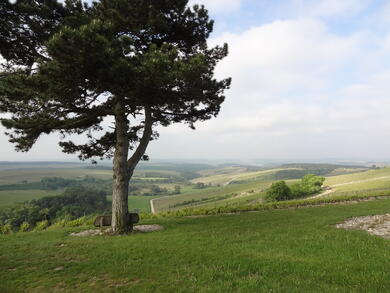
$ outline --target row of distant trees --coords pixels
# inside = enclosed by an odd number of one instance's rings
[[[49,196],[36,200],[29,201],[11,206],[0,210],[0,227],[8,226],[10,230],[17,230],[21,227],[29,227],[32,229],[39,223],[44,222],[48,225],[63,219],[71,220],[88,215],[102,213],[109,211],[110,203],[107,199],[107,194],[105,190],[83,186],[74,186],[66,190],[63,194],[56,196]]]

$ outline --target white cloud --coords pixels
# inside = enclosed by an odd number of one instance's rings
[[[217,77],[233,76],[233,84],[224,108],[231,108],[235,111],[238,103],[244,108],[255,109],[262,103],[276,99],[291,98],[288,96],[300,94],[303,99],[307,95],[315,97],[323,96],[322,91],[332,82],[330,73],[337,70],[359,53],[359,37],[344,38],[333,35],[327,31],[325,25],[321,22],[313,20],[297,20],[295,21],[279,21],[251,29],[241,34],[226,34],[212,40],[212,45],[228,42],[229,46],[229,56],[223,60],[217,69]]]
[[[342,16],[351,16],[355,14],[360,12],[370,4],[374,0],[314,0],[291,0],[290,5],[292,6],[286,5],[290,8],[289,14],[294,13],[301,16],[308,17],[319,17]]]
[[[390,60],[390,53],[387,40],[366,32],[360,32],[347,36],[341,36],[330,32],[324,22],[312,19],[278,21],[250,29],[240,34],[227,33],[212,40],[212,45],[228,42],[230,46],[230,54],[217,68],[218,78],[233,76],[232,89],[228,92],[227,99],[218,118],[198,125],[198,130],[193,132],[181,126],[162,130],[161,141],[152,146],[154,152],[159,153],[158,149],[170,145],[171,150],[180,157],[205,154],[210,157],[323,157],[342,156],[349,157],[390,156],[390,142],[384,134],[390,132],[390,63],[383,60]],[[172,138],[178,136],[184,140],[172,146]],[[196,149],[192,150],[189,145],[196,145]]]

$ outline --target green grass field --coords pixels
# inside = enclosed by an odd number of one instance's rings
[[[261,179],[261,177],[272,174],[283,169],[275,169],[265,170],[253,172],[246,172],[245,169],[240,168],[236,168],[231,170],[233,171],[220,174],[211,174],[206,176],[193,179],[192,182],[196,183],[197,182],[201,182],[207,184],[217,185],[218,184],[222,185],[227,184],[232,181],[245,180]]]
[[[388,180],[390,180],[390,168],[388,167],[384,168],[354,173],[336,176],[327,177],[325,182],[324,185],[334,186],[335,185],[342,184],[364,180],[377,179],[375,178],[383,177],[387,177]]]
[[[151,211],[150,206],[150,200],[155,198],[159,196],[130,196],[129,195],[128,200],[129,211],[138,210],[142,212],[149,212]],[[111,201],[111,196],[107,196],[108,200]]]
[[[271,184],[269,181],[254,181],[250,182],[241,184],[230,184],[225,186],[215,187],[210,187],[203,189],[193,189],[193,190],[183,194],[175,196],[164,197],[154,201],[156,211],[164,211],[164,210],[180,208],[196,205],[202,204],[206,204],[206,199],[213,204],[222,201],[224,202],[228,198],[232,199],[237,197],[241,194],[252,190],[257,192],[266,188]],[[190,202],[193,201],[195,202],[189,204],[185,204],[186,202]]]
[[[354,183],[352,184],[347,184],[334,187],[334,190],[343,192],[350,191],[357,191],[372,190],[376,189],[377,190],[389,190],[390,188],[390,178],[386,179],[380,179],[371,181]]]
[[[19,183],[23,181],[34,182],[40,181],[42,178],[49,177],[60,177],[74,179],[79,178],[83,178],[87,176],[99,179],[112,179],[112,171],[103,169],[89,169],[78,167],[56,167],[55,166],[48,168],[38,168],[22,169],[0,170],[0,185],[14,184]],[[179,174],[178,172],[161,170],[146,171],[140,170],[142,171],[135,171],[134,178],[144,179],[151,180],[162,180],[166,178],[141,177],[139,176],[149,172],[160,173],[172,176],[175,176]]]
[[[43,168],[41,169],[12,170],[0,171],[0,185],[12,184],[19,183],[25,180],[29,182],[35,182],[39,181],[43,178],[48,177],[56,177],[71,178],[73,179],[78,178],[82,178],[88,176],[100,179],[112,179],[112,170],[96,170],[92,169],[70,168]]]
[[[193,218],[170,218],[145,221],[141,223],[158,223],[165,227],[164,231],[120,237],[99,236],[82,238],[68,236],[69,232],[84,230],[89,227],[67,228],[51,228],[47,231],[22,233],[0,236],[0,292],[184,292],[388,292],[390,285],[390,241],[358,231],[336,229],[333,225],[351,217],[390,212],[390,199],[355,204],[269,211]]]
[[[346,168],[342,167],[344,168],[337,168],[328,174],[327,176],[336,176],[349,174],[361,172],[367,171],[367,168]]]
[[[4,191],[0,191],[0,208],[6,206],[12,205],[12,204],[41,198],[46,196],[50,196],[57,195],[61,193],[61,191],[39,190],[6,190]]]

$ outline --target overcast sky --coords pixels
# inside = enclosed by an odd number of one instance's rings
[[[160,139],[151,143],[147,153],[153,158],[168,159],[225,158],[281,158],[290,159],[319,158],[390,158],[390,0],[383,0],[194,0],[190,3],[204,3],[216,21],[215,30],[210,40],[210,45],[229,43],[230,55],[218,65],[216,74],[218,78],[233,77],[232,88],[226,93],[227,97],[219,116],[212,120],[198,124],[195,132],[179,124],[160,130]],[[0,134],[0,160],[59,160],[76,158],[61,153],[58,146],[58,135],[42,137],[28,154],[16,153],[4,134]]]

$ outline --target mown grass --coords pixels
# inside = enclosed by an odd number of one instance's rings
[[[46,196],[50,196],[57,195],[61,193],[61,191],[43,190],[2,190],[4,191],[0,191],[0,208],[6,206],[21,202],[28,201],[35,199],[38,199]]]
[[[390,209],[390,198],[351,205],[328,206],[311,208],[267,211],[234,215],[224,215],[196,218],[174,218],[153,220],[165,227],[165,231],[118,237],[107,236],[80,238],[68,236],[69,232],[88,228],[58,228],[40,232],[19,233],[0,237],[0,292],[121,292],[387,292],[390,287],[390,241],[373,236],[361,231],[349,231],[336,229],[333,225],[351,217],[387,213]]]

